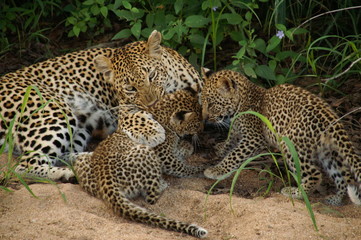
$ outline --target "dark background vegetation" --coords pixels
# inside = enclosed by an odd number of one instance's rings
[[[361,114],[359,109],[361,104],[360,92],[361,88],[360,74],[361,66],[361,7],[358,0],[337,1],[333,0],[220,0],[195,1],[191,0],[65,0],[2,0],[0,4],[0,75],[34,63],[69,52],[94,46],[104,46],[119,47],[129,42],[146,39],[152,30],[157,29],[163,33],[163,44],[175,49],[185,56],[195,67],[205,66],[213,70],[217,70],[227,68],[242,72],[252,80],[266,87],[284,83],[293,83],[306,88],[324,97],[338,112],[340,116],[355,111],[344,119],[349,122],[350,130],[353,140],[360,143],[361,136],[360,129]]]

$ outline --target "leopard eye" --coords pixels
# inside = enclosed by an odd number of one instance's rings
[[[212,102],[208,102],[208,106],[207,104],[208,109],[213,108],[214,107],[214,103]]]
[[[130,85],[126,85],[124,88],[125,91],[130,92],[137,92],[137,90],[134,86]]]

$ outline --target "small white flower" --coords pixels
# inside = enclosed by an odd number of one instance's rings
[[[217,11],[218,7],[219,6],[213,6],[212,9],[213,11]]]
[[[285,36],[283,31],[282,30],[278,30],[280,31],[277,31],[276,36],[280,39],[284,38],[284,36]]]

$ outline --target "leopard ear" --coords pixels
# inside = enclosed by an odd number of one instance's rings
[[[237,86],[235,82],[231,79],[227,77],[222,77],[217,80],[217,89],[219,93],[225,96],[230,96],[230,94],[234,94],[236,92],[237,88]]]
[[[181,122],[186,120],[189,119],[189,118],[192,114],[192,112],[180,111],[173,113],[171,117],[170,122],[171,124],[176,126],[181,124]]]
[[[161,59],[162,53],[162,49],[161,45],[162,37],[161,33],[156,30],[154,30],[149,37],[147,43],[148,50],[149,52],[149,56],[157,59]]]
[[[112,64],[110,59],[104,56],[98,56],[94,58],[94,63],[97,70],[98,71],[103,74],[104,79],[109,82],[113,82],[113,78],[114,74],[112,68]]]
[[[212,74],[214,72],[209,69],[204,67],[202,67],[201,70],[203,82],[209,81],[208,80]]]

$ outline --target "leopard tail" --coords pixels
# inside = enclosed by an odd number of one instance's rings
[[[111,207],[115,212],[123,217],[136,222],[143,223],[151,225],[168,230],[180,232],[185,233],[198,238],[202,238],[206,237],[208,233],[207,230],[194,224],[190,224],[184,223],[180,221],[169,219],[151,212],[146,209],[139,206],[133,203],[123,195],[114,193],[113,197],[117,198],[113,203]]]

